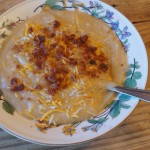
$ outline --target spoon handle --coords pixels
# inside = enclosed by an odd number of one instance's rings
[[[150,90],[135,89],[126,88],[124,87],[117,86],[111,89],[112,90],[118,92],[119,92],[133,96],[139,98],[144,101],[149,102],[150,102]]]

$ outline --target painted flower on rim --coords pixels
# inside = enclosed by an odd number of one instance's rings
[[[100,129],[98,128],[102,128],[100,127],[104,124],[102,123],[98,123],[94,124],[91,128],[91,131],[96,132]]]
[[[111,25],[112,29],[116,31],[119,31],[119,21],[117,20],[116,22],[112,22]]]
[[[86,126],[81,129],[85,132],[90,130],[91,128],[91,126]]]
[[[128,44],[124,44],[124,47],[126,51],[128,51],[130,46],[130,43],[126,43]]]
[[[83,131],[85,132],[90,130],[94,132],[97,132],[99,129],[99,127],[100,129],[103,124],[104,123],[98,123],[100,122],[94,124],[91,126],[87,126],[82,128]]]
[[[103,8],[101,4],[99,2],[95,2],[95,7],[98,9],[102,9]]]
[[[90,7],[94,7],[94,3],[91,1],[89,2],[90,6]]]
[[[67,135],[71,135],[71,136],[76,133],[75,130],[75,128],[74,127],[70,125],[66,125],[65,127],[64,125],[63,132],[66,136]]]
[[[105,16],[107,20],[111,22],[113,18],[114,13],[107,10],[106,11],[106,16]]]
[[[129,27],[125,26],[122,31],[121,38],[121,40],[125,39],[131,35],[131,33],[126,31],[129,29],[127,28]]]
[[[98,9],[102,9],[104,7],[98,2],[94,2],[90,1],[89,3],[90,7],[97,8]]]

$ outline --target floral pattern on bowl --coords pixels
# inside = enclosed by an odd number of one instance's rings
[[[79,8],[80,11],[83,11],[97,18],[102,20],[110,26],[124,47],[124,48],[128,55],[128,53],[130,50],[131,43],[130,42],[130,38],[133,34],[129,31],[129,27],[127,26],[122,27],[119,19],[115,17],[115,13],[109,10],[105,9],[105,8],[102,3],[97,0],[98,1],[92,1],[86,0],[88,1],[80,0],[67,0],[66,4],[65,1],[61,0],[48,0],[43,4],[42,4],[32,10],[35,12],[37,11],[41,8],[42,9],[49,9],[49,7],[52,9],[62,10],[62,11],[66,9],[72,10],[73,9]],[[98,133],[100,129],[106,125],[108,121],[113,121],[111,120],[115,119],[121,115],[122,111],[126,111],[131,108],[130,102],[132,98],[130,96],[123,94],[119,94],[112,104],[105,109],[105,111],[98,116],[93,117],[92,119],[74,124],[60,126],[62,134],[63,133],[67,136],[73,137],[73,135],[81,133],[89,132],[89,135],[92,132]],[[128,71],[126,74],[126,79],[124,83],[125,88],[126,87],[133,88],[138,88],[138,83],[143,76],[142,77],[141,67],[136,57],[132,57],[132,63],[130,59],[130,66]],[[2,44],[9,35],[12,30],[14,29],[17,24],[25,20],[20,18],[22,17],[17,17],[16,20],[7,19],[1,24],[0,29],[0,49],[2,46]],[[4,99],[3,106],[3,107],[9,114],[9,109],[11,109],[11,105],[10,107]],[[0,99],[3,100],[3,98]]]

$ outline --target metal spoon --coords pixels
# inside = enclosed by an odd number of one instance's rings
[[[109,90],[122,93],[136,97],[146,102],[149,102],[150,104],[150,90],[135,89],[127,88],[118,86],[114,86],[113,88],[113,86],[109,86],[108,88]]]

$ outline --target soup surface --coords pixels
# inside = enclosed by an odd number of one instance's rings
[[[5,43],[1,52],[0,73],[0,79],[1,89],[5,97],[10,104],[12,104],[19,113],[27,118],[38,120],[45,123],[57,125],[61,124],[72,123],[88,119],[98,114],[103,110],[114,100],[115,94],[107,90],[107,86],[111,81],[118,85],[122,85],[125,78],[125,74],[128,68],[127,57],[122,45],[114,33],[107,24],[85,13],[76,11],[55,11],[49,10],[51,11],[41,13],[29,19],[17,27]]]

